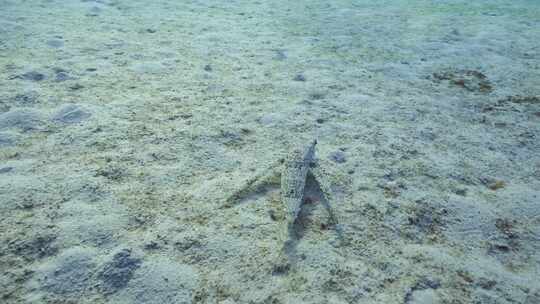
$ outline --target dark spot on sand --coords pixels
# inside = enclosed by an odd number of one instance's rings
[[[33,105],[37,103],[38,99],[38,93],[34,91],[30,91],[28,92],[16,95],[13,99],[17,104],[24,106]]]
[[[346,158],[345,153],[344,153],[341,151],[336,151],[331,153],[330,152],[329,159],[337,163],[342,163],[346,162]]]
[[[325,98],[326,96],[326,94],[321,92],[313,92],[308,95],[309,97],[309,99],[314,100],[320,100]]]
[[[242,134],[246,134],[245,133],[241,133],[236,131],[220,130],[220,134],[219,136],[224,145],[228,146],[235,147],[239,146],[243,144],[243,139]]]
[[[411,231],[408,236],[412,238],[421,240],[422,236],[418,234],[420,233],[430,235],[434,235],[440,232],[441,228],[444,224],[444,217],[447,213],[447,209],[438,209],[424,201],[420,200],[416,201],[416,205],[412,208],[410,216],[408,218],[408,224],[415,228],[415,231]]]
[[[35,71],[31,71],[23,74],[13,76],[8,79],[19,79],[38,82],[43,80],[46,78],[45,75],[39,72]]]
[[[504,181],[497,179],[489,177],[483,177],[485,178],[481,178],[481,182],[488,188],[494,191],[504,188],[506,185],[506,183]]]
[[[288,263],[284,263],[286,264],[281,264],[275,265],[272,271],[272,275],[274,276],[278,276],[285,275],[289,272],[290,268],[290,264]]]
[[[11,167],[7,166],[9,167],[4,167],[0,168],[0,174],[8,173],[12,171],[15,168]]]
[[[305,76],[302,74],[298,74],[292,79],[295,81],[305,82],[306,80]]]
[[[70,79],[71,78],[66,72],[62,71],[57,73],[56,72],[55,81],[58,82],[62,82]]]
[[[526,96],[517,95],[513,96],[507,96],[506,98],[499,100],[499,104],[509,103],[522,104],[540,104],[540,96]]]
[[[50,39],[52,40],[48,40],[46,43],[49,47],[56,48],[60,48],[64,46],[64,42],[62,40],[58,39]]]
[[[438,289],[441,285],[441,283],[436,279],[425,278],[421,278],[415,285],[408,290],[404,297],[404,303],[407,304],[412,303],[414,296],[414,292],[429,289]]]
[[[19,239],[13,241],[8,244],[8,248],[10,248],[10,251],[24,258],[25,260],[30,261],[54,255],[58,252],[58,248],[54,244],[56,237],[53,235],[37,235],[29,238]]]
[[[117,181],[121,179],[126,175],[124,170],[121,168],[112,166],[108,166],[104,168],[102,168],[97,171],[95,176],[102,176],[108,179],[112,180]]]
[[[84,87],[83,85],[76,83],[78,84],[75,84],[69,87],[69,89],[75,91],[83,89]]]
[[[277,49],[279,50],[275,50],[275,54],[274,59],[277,60],[282,61],[286,59],[287,59],[287,54],[286,56],[285,50],[281,50]]]
[[[141,266],[143,260],[132,256],[132,253],[130,249],[124,249],[113,255],[111,262],[107,262],[104,266],[98,277],[101,282],[99,288],[102,293],[106,295],[112,294],[125,287],[132,277],[135,270]]]
[[[211,65],[208,64],[204,66],[204,70],[208,72],[211,72],[213,70],[211,66]]]
[[[488,93],[493,91],[493,87],[487,76],[480,72],[475,70],[450,70],[432,74],[435,82],[447,81],[451,84],[462,88],[468,91],[473,92]]]

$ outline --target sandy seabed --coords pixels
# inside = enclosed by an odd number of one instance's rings
[[[540,303],[540,1],[397,1],[254,1],[0,0],[0,303],[437,303]],[[230,195],[248,188],[255,179],[271,172],[288,151],[316,137],[317,157],[331,187],[329,203],[338,221],[333,223],[321,201],[321,192],[311,185],[291,239],[290,266],[276,268],[276,258],[283,246],[284,216],[279,184],[270,182],[240,197]]]

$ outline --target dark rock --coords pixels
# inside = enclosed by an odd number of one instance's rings
[[[408,224],[413,228],[408,236],[414,239],[422,240],[423,236],[436,236],[443,228],[445,224],[444,218],[447,213],[447,209],[440,209],[433,206],[422,200],[417,200],[408,219]]]
[[[58,252],[58,248],[54,244],[56,237],[53,235],[39,235],[30,238],[26,238],[14,241],[9,243],[8,247],[10,251],[28,261],[32,261],[38,259],[54,255]]]
[[[146,250],[156,250],[160,248],[160,246],[157,242],[153,241],[150,242],[146,244],[145,244],[143,248]]]
[[[102,176],[108,179],[116,181],[120,180],[126,175],[124,170],[121,168],[112,166],[108,166],[98,170],[96,173],[96,176]]]
[[[480,179],[483,184],[488,188],[494,191],[504,188],[506,185],[506,183],[502,180],[497,179],[490,177],[484,177]]]
[[[491,280],[484,278],[479,278],[476,284],[483,289],[487,290],[491,290],[497,283],[495,280]]]
[[[214,69],[212,69],[211,65],[207,64],[206,66],[205,64],[204,70],[208,72],[210,72]]]
[[[133,256],[131,249],[124,249],[113,255],[112,260],[106,263],[97,278],[101,281],[99,288],[102,293],[106,295],[110,295],[127,286],[128,283],[133,276],[134,271],[140,267],[142,263],[141,259]]]
[[[14,168],[12,167],[7,166],[9,167],[4,167],[0,168],[0,174],[7,173],[11,172]]]
[[[90,72],[94,72],[97,71],[97,68],[87,68],[86,71]]]
[[[278,264],[273,267],[272,274],[274,276],[280,276],[288,274],[288,273],[290,269],[290,264],[288,263],[284,263],[282,264]]]
[[[34,81],[38,82],[43,80],[46,78],[44,74],[35,71],[31,71],[26,73],[9,78],[12,79],[20,79],[25,80]]]
[[[274,57],[275,60],[283,61],[283,60],[287,59],[287,56],[284,50],[275,50],[275,54],[276,53]]]
[[[462,196],[466,196],[467,194],[467,189],[461,188],[457,188],[459,189],[455,189],[453,192],[458,195]]]
[[[61,71],[56,73],[55,80],[57,82],[62,82],[71,79],[71,78],[68,73],[64,71]]]
[[[79,106],[74,104],[64,105],[55,115],[54,113],[52,120],[58,122],[62,123],[69,124],[79,123],[85,120],[91,116],[91,114],[83,109]]]
[[[326,94],[321,92],[314,92],[309,94],[309,99],[314,100],[320,100],[325,98],[326,96]]]
[[[242,135],[238,132],[234,131],[220,130],[220,136],[221,140],[225,145],[230,146],[234,146],[241,145],[243,141]]]
[[[295,81],[299,81],[303,82],[307,80],[306,79],[304,75],[302,74],[298,74],[292,79]]]
[[[173,244],[175,249],[179,250],[180,251],[186,251],[192,249],[198,249],[202,247],[203,245],[198,239],[190,238],[192,237],[188,237],[177,241]]]
[[[329,156],[329,159],[337,163],[342,163],[346,162],[346,158],[345,153],[344,153],[341,151],[334,151],[336,152],[332,152]]]
[[[145,30],[147,31],[145,32],[150,33],[156,33],[157,31],[157,30],[149,28]]]
[[[433,74],[434,80],[438,82],[445,80],[456,86],[461,87],[471,92],[489,93],[489,92],[493,91],[493,87],[487,76],[482,73],[478,71],[472,70],[449,70]]]
[[[432,280],[427,278],[423,278],[407,291],[404,298],[404,303],[408,304],[411,303],[418,303],[415,299],[415,294],[416,294],[424,290],[435,290],[439,288],[441,284],[438,280]]]
[[[70,85],[69,89],[74,91],[79,90],[84,88],[84,86],[80,84],[75,84],[71,86]]]
[[[527,96],[516,95],[512,96],[508,96],[504,99],[500,99],[498,102],[499,105],[503,105],[507,103],[524,104],[540,104],[540,96]]]
[[[0,115],[0,129],[18,128],[23,131],[29,131],[37,129],[41,123],[40,115],[36,112],[31,110],[23,109],[17,109],[1,114]]]
[[[16,95],[13,99],[16,103],[22,106],[35,105],[38,101],[38,93],[34,91],[30,91],[20,94]]]

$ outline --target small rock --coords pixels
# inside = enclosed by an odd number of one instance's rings
[[[55,81],[58,82],[62,82],[71,79],[71,78],[67,72],[61,69],[58,69],[54,72],[56,72]]]
[[[298,81],[305,82],[306,80],[305,76],[302,74],[297,74],[293,79],[294,81]]]
[[[11,172],[14,168],[12,167],[7,166],[9,167],[4,167],[0,168],[0,174],[7,173]]]
[[[79,106],[75,104],[69,104],[64,106],[54,114],[52,120],[58,122],[62,123],[69,124],[79,123],[91,116],[91,114],[83,109]]]
[[[18,79],[34,81],[38,82],[43,80],[45,79],[45,75],[41,73],[35,71],[31,71],[20,75],[17,75],[11,78],[12,79]]]
[[[466,196],[467,192],[467,189],[463,188],[457,188],[459,189],[455,189],[453,192],[458,195],[462,196]]]
[[[504,188],[506,185],[506,183],[504,181],[487,177],[489,178],[483,178],[482,181],[485,186],[490,189],[494,191]]]
[[[57,253],[58,249],[54,243],[56,239],[55,235],[46,234],[40,235],[28,236],[10,243],[8,246],[9,250],[14,253],[28,261],[32,261],[46,257],[51,256]]]
[[[74,91],[79,90],[84,88],[84,86],[80,84],[76,83],[78,84],[75,84],[69,87],[69,89]]]
[[[15,102],[22,106],[24,106],[33,105],[37,103],[38,99],[38,93],[34,91],[29,91],[24,93],[16,95],[13,99]]]
[[[309,99],[314,100],[320,100],[325,98],[326,96],[326,94],[322,92],[313,92],[309,94]]]
[[[275,50],[275,54],[276,53],[274,57],[275,60],[283,61],[283,60],[287,59],[287,56],[284,50]]]
[[[212,69],[211,65],[207,64],[206,66],[205,64],[204,70],[208,72],[210,72],[214,69]]]
[[[341,151],[334,151],[336,152],[332,152],[329,156],[329,159],[337,163],[344,163],[346,162],[346,158],[345,153],[344,153]]]

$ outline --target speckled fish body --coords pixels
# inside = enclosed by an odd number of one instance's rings
[[[301,148],[294,149],[288,156],[285,161],[285,167],[281,176],[281,191],[282,201],[285,205],[287,214],[287,221],[290,226],[296,219],[303,203],[305,186],[307,173],[314,162],[316,140],[312,140],[309,144]]]

